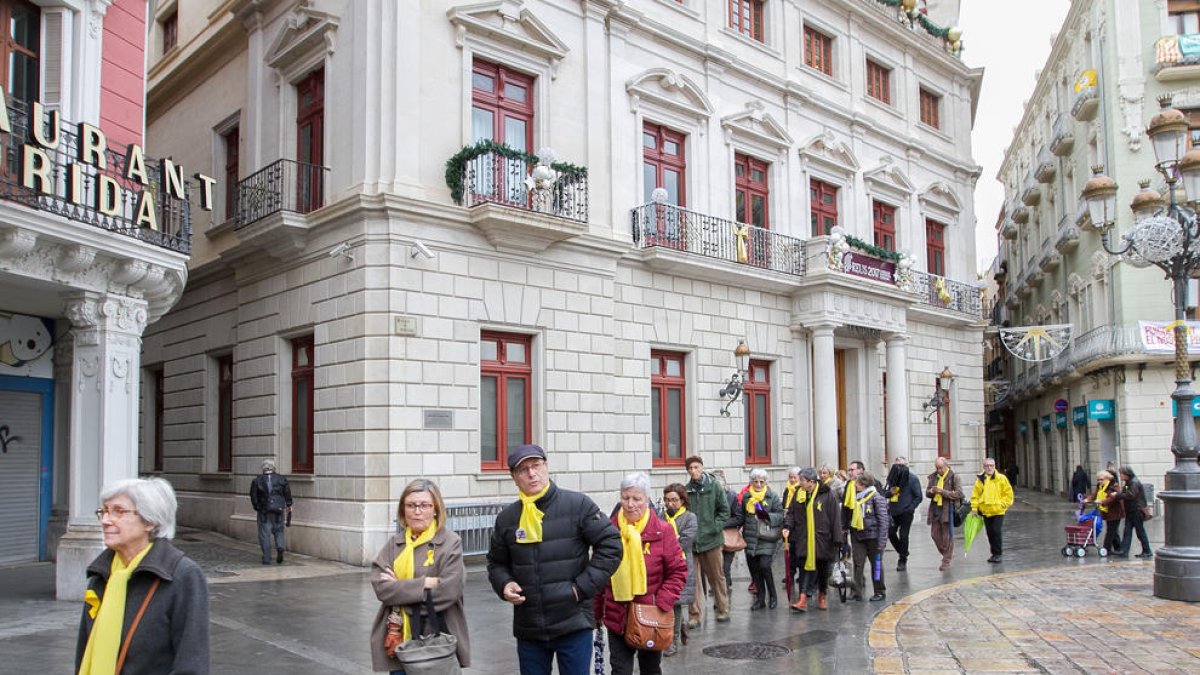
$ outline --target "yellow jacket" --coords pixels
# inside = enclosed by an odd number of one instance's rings
[[[986,479],[986,475],[982,473],[978,476],[973,488],[971,499],[971,506],[983,516],[990,517],[1004,514],[1014,501],[1013,490],[1007,478],[997,470],[990,479]]]

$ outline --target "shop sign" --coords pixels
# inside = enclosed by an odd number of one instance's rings
[[[1051,420],[1049,415],[1044,415],[1041,419],[1041,429],[1044,431],[1049,431],[1051,428]]]
[[[1068,427],[1067,420],[1067,416],[1066,412],[1055,412],[1055,427],[1060,429]]]
[[[1096,420],[1108,420],[1113,419],[1114,409],[1114,401],[1110,399],[1098,399],[1088,401],[1088,418]]]
[[[844,273],[890,284],[895,284],[895,263],[855,252],[851,251],[844,253],[841,260],[841,268]]]
[[[1074,425],[1081,426],[1087,424],[1087,406],[1079,406],[1072,409],[1072,421]]]

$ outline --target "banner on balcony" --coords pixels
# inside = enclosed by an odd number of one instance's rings
[[[852,251],[846,251],[841,258],[841,268],[844,273],[890,284],[896,284],[895,272],[897,268],[895,263]]]
[[[1156,42],[1155,48],[1156,54],[1156,64],[1163,65],[1197,62],[1200,58],[1200,34],[1184,34],[1182,35],[1171,35],[1160,37]]]
[[[1139,321],[1139,334],[1143,349],[1146,353],[1167,354],[1173,354],[1175,350],[1174,322]],[[1200,354],[1200,321],[1189,321],[1185,323],[1187,330],[1187,345],[1189,354]]]
[[[1060,354],[1070,340],[1072,328],[1071,324],[1057,324],[1055,325],[1008,328],[1000,328],[1001,340],[1007,350],[1015,356],[1025,361],[1036,362],[1050,360]]]

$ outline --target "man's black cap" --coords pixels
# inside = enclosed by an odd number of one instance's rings
[[[521,445],[512,449],[508,454],[507,460],[510,472],[516,469],[519,464],[526,459],[533,457],[539,458],[545,460],[546,456],[545,452],[539,445]]]

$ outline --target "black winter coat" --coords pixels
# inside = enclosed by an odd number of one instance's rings
[[[209,603],[206,579],[198,565],[164,539],[157,539],[131,576],[127,587],[123,626],[120,639],[122,643],[155,578],[161,580],[131,640],[121,675],[206,675],[210,672]],[[106,548],[87,568],[88,588],[103,599],[115,551]],[[79,670],[93,622],[85,602],[79,629],[75,659],[75,673]]]
[[[270,487],[268,491],[267,473],[260,474],[253,480],[249,493],[252,505],[256,512],[263,513],[271,512],[272,496],[275,496],[274,505],[278,509],[273,512],[281,513],[285,507],[292,507],[293,501],[289,484],[286,477],[271,471]]]
[[[889,516],[894,519],[899,516],[915,512],[923,500],[924,496],[920,479],[905,465],[896,464],[890,469],[883,494],[889,501]],[[893,495],[892,488],[897,488],[898,500],[892,503],[889,498]]]
[[[814,543],[817,560],[832,562],[839,558],[842,545],[841,505],[834,490],[827,484],[818,482],[816,495],[808,498],[817,500],[814,510],[814,524],[816,532]],[[784,521],[784,528],[789,530],[789,541],[793,551],[800,556],[805,556],[807,551],[807,503],[794,500],[785,514]]]
[[[584,494],[559,488],[551,482],[550,490],[535,504],[543,513],[543,542],[518,545],[516,535],[523,506],[519,500],[506,507],[497,517],[487,556],[489,580],[495,592],[503,599],[503,588],[509,581],[516,581],[522,587],[525,602],[514,606],[513,633],[517,639],[544,642],[581,630],[594,628],[593,597],[603,589],[619,565],[623,551],[619,531],[600,511],[596,504]]]

